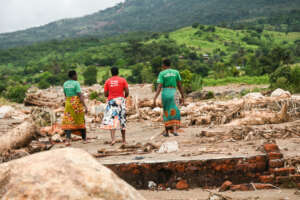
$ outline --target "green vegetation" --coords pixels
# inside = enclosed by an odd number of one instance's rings
[[[280,88],[288,90],[292,92],[296,92],[299,93],[300,91],[300,65],[296,65],[292,66],[282,66],[276,69],[276,71],[271,74],[270,78],[271,88],[275,89],[276,88]]]
[[[86,68],[83,74],[84,80],[84,84],[87,85],[92,85],[97,83],[97,68],[94,66],[90,66]]]
[[[123,3],[121,3],[114,7],[80,18],[60,20],[43,26],[29,29],[12,33],[0,34],[0,48],[8,48],[23,45],[29,45],[37,42],[53,40],[62,40],[70,38],[97,37],[97,38],[123,34],[124,33],[141,31],[158,32],[169,31],[194,24],[195,28],[199,22],[209,25],[222,25],[223,27],[239,29],[250,29],[260,31],[264,28],[266,29],[287,32],[295,32],[299,31],[300,12],[299,10],[300,0],[232,0],[228,1],[220,0],[185,0],[184,3],[180,0],[127,0]]]
[[[260,84],[268,84],[270,75],[278,69],[284,66],[290,66],[300,63],[300,32],[286,33],[264,30],[260,31],[252,30],[238,30],[197,24],[192,27],[183,28],[172,32],[151,34],[145,33],[134,33],[116,37],[107,38],[102,40],[93,38],[85,39],[77,39],[61,41],[53,41],[22,47],[4,50],[0,50],[0,78],[7,81],[0,83],[0,95],[21,102],[14,95],[7,95],[15,93],[10,89],[10,86],[20,85],[27,88],[34,84],[40,88],[46,88],[52,85],[62,85],[64,81],[68,79],[67,74],[68,70],[75,69],[78,73],[80,83],[90,85],[97,83],[103,84],[110,75],[109,70],[112,65],[120,68],[120,74],[126,78],[131,83],[154,83],[158,74],[161,70],[162,60],[169,57],[172,62],[172,67],[180,71],[183,78],[184,89],[188,92],[199,90],[204,86],[222,85],[233,83]],[[281,75],[276,78],[270,78],[281,84],[289,83]]]
[[[269,84],[269,77],[266,75],[262,76],[250,76],[232,77],[228,77],[220,79],[206,78],[203,79],[203,85],[208,86],[215,86],[233,84],[253,84],[258,85],[265,84]]]

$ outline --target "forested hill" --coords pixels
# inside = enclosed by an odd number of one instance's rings
[[[12,33],[0,34],[0,48],[7,48],[21,45],[25,45],[47,40],[94,36],[98,37],[109,36],[127,32],[148,31],[157,32],[167,31],[190,25],[196,22],[202,24],[226,24],[229,26],[244,21],[248,23],[259,22],[264,24],[269,23],[274,26],[279,30],[289,27],[296,29],[300,27],[299,23],[300,9],[300,0],[183,0],[127,0],[126,2],[100,12],[80,18],[62,20],[38,27]]]

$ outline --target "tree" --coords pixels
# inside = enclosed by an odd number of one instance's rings
[[[91,66],[87,67],[83,74],[84,78],[84,84],[87,85],[92,85],[97,83],[97,68],[94,66]]]

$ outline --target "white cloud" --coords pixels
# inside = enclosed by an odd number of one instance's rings
[[[10,32],[24,29],[36,26],[40,26],[59,19],[78,17],[93,13],[115,5],[120,2],[124,2],[124,0],[0,0],[0,33],[6,32]]]

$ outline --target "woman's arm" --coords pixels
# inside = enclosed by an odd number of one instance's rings
[[[180,90],[181,98],[181,104],[184,104],[184,95],[183,88],[180,80],[179,82],[178,80],[177,85],[179,92]]]
[[[127,87],[124,88],[125,93],[125,97],[126,99],[129,95],[129,88]]]
[[[79,96],[81,102],[85,108],[85,112],[88,113],[88,109],[85,103],[84,97],[82,93],[81,92],[76,94]]]
[[[159,84],[157,89],[156,94],[153,101],[153,107],[156,107],[156,103],[157,97],[158,97],[160,93],[162,88],[162,84]]]

